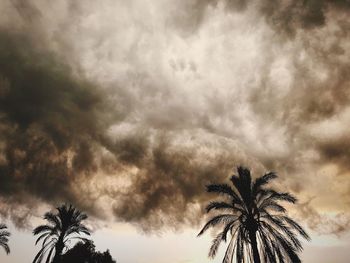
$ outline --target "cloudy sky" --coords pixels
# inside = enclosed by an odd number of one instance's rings
[[[350,103],[350,2],[346,0],[180,0],[129,1],[115,0],[93,1],[2,0],[0,4],[1,11],[0,22],[0,219],[9,225],[13,236],[10,243],[13,253],[7,256],[0,252],[0,261],[12,263],[28,262],[38,249],[34,245],[31,229],[42,222],[41,214],[63,202],[70,202],[88,214],[98,249],[109,249],[120,263],[186,263],[221,262],[220,256],[210,262],[207,257],[211,236],[195,238],[203,219],[203,207],[209,199],[204,186],[209,183],[226,181],[236,165],[248,165],[256,176],[272,169],[280,175],[274,186],[297,195],[299,202],[289,213],[312,233],[312,242],[305,244],[304,263],[348,262],[350,219]]]

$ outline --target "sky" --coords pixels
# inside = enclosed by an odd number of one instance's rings
[[[91,1],[2,0],[0,4],[2,12],[0,19],[0,220],[9,225],[12,235],[10,245],[13,252],[8,256],[0,252],[0,262],[18,263],[28,261],[38,249],[31,234],[33,227],[42,223],[42,214],[62,203],[71,203],[89,215],[89,222],[98,249],[110,249],[113,256],[121,263],[186,263],[221,262],[220,255],[210,261],[207,257],[211,236],[195,237],[206,217],[203,209],[211,197],[205,191],[205,184],[227,181],[237,165],[248,166],[256,177],[273,170],[280,176],[273,186],[292,193],[300,200],[288,212],[311,233],[312,241],[306,244],[302,257],[306,263],[346,262],[350,241],[349,125],[350,121],[350,48],[350,3],[346,0],[282,0],[186,0],[122,1],[115,0]]]

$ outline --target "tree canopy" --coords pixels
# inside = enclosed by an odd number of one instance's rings
[[[215,257],[221,242],[230,240],[222,263],[230,263],[234,261],[238,263],[245,262],[251,262],[258,263],[262,262],[275,263],[296,263],[301,262],[298,254],[302,249],[302,245],[298,238],[298,234],[307,240],[311,239],[302,227],[296,222],[285,214],[286,210],[279,202],[296,203],[296,198],[288,193],[277,191],[267,186],[270,181],[277,178],[276,174],[272,172],[267,173],[255,180],[252,179],[249,169],[242,167],[237,167],[237,174],[230,178],[231,186],[227,184],[212,184],[207,186],[207,192],[219,194],[223,197],[221,200],[210,202],[206,208],[206,212],[216,211],[218,213],[210,219],[204,226],[198,235],[200,236],[211,227],[222,226],[223,230],[215,237],[209,252],[209,257]]]

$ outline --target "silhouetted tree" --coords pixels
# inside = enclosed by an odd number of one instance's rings
[[[51,258],[53,258],[52,263],[59,263],[61,258],[62,253],[65,248],[67,249],[68,242],[75,239],[86,241],[87,239],[81,237],[78,235],[83,234],[90,235],[89,231],[82,223],[83,220],[87,219],[87,215],[81,212],[75,208],[71,205],[63,205],[57,208],[57,213],[48,212],[44,215],[44,219],[48,220],[48,224],[39,226],[33,230],[33,235],[40,235],[36,241],[36,245],[40,240],[43,240],[41,249],[36,256],[33,263],[42,262],[45,255],[48,252],[46,259],[46,263],[50,262]]]
[[[10,233],[7,229],[7,226],[4,224],[0,224],[0,246],[2,246],[8,255],[10,253],[10,249],[8,244]]]
[[[295,203],[297,199],[288,193],[281,193],[266,187],[269,182],[277,177],[276,173],[270,172],[252,182],[250,171],[242,167],[237,168],[238,175],[234,175],[230,178],[233,188],[226,184],[215,184],[207,186],[207,191],[224,195],[227,200],[211,202],[206,208],[206,211],[219,210],[221,213],[215,216],[207,222],[198,235],[202,235],[208,228],[220,225],[224,225],[223,231],[218,234],[214,239],[209,252],[209,257],[214,258],[222,240],[226,242],[228,234],[230,234],[230,240],[223,261],[225,263],[231,263],[235,257],[237,263],[248,262],[260,263],[261,261],[273,263],[285,263],[289,262],[296,263],[301,262],[297,253],[302,250],[302,246],[297,236],[299,234],[306,239],[310,239],[308,235],[299,224],[285,215],[286,209],[278,203],[282,201],[291,203]]]
[[[102,253],[101,252],[97,252],[95,251],[95,247],[92,241],[90,240],[86,242],[78,242],[73,248],[69,250],[64,254],[63,253],[61,262],[64,263],[116,263],[116,262],[111,256],[108,250]]]
[[[95,247],[91,240],[86,242],[79,242],[72,248],[62,255],[62,263],[87,263],[91,256],[94,252],[95,251]]]

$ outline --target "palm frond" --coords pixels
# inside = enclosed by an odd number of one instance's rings
[[[45,249],[49,246],[51,242],[49,242],[49,243],[43,246],[36,255],[32,263],[36,263],[42,261],[39,259],[42,259]]]
[[[46,233],[41,234],[37,239],[35,243],[36,246],[38,242],[45,237],[46,237],[51,234],[48,232],[44,232]]]
[[[269,191],[271,195],[268,198],[276,200],[289,202],[294,204],[295,203],[297,202],[297,199],[292,195],[288,193],[280,193],[273,190],[271,190]]]
[[[88,235],[90,235],[90,231],[84,226],[75,226],[70,228],[66,231],[65,236],[66,237],[67,237],[72,234],[76,234],[80,235],[82,233]]]
[[[54,228],[52,226],[46,225],[41,225],[37,227],[33,230],[33,234],[36,235],[43,232],[49,232],[53,231]]]
[[[301,263],[301,261],[295,250],[286,239],[281,238],[283,237],[277,236],[276,235],[277,242],[280,243],[280,244],[285,252],[288,256],[292,263]]]
[[[285,216],[286,210],[279,202],[285,202],[294,203],[297,201],[295,197],[288,193],[282,193],[266,187],[269,182],[278,176],[273,172],[267,173],[253,181],[249,170],[239,166],[237,169],[238,174],[231,176],[232,188],[226,184],[215,184],[207,186],[207,191],[219,193],[230,197],[230,201],[225,200],[221,201],[214,201],[208,204],[206,208],[207,213],[215,210],[222,213],[211,218],[204,226],[198,235],[199,236],[212,227],[219,226],[224,228],[213,240],[209,253],[209,257],[214,257],[217,253],[221,241],[226,241],[229,233],[231,233],[231,239],[224,256],[223,263],[241,263],[246,261],[253,262],[276,263],[299,263],[300,261],[298,254],[302,249],[301,241],[297,238],[299,234],[309,241],[310,238],[303,228],[293,220]]]
[[[212,245],[209,251],[208,257],[213,258],[214,258],[216,254],[220,244],[223,239],[223,232],[220,232],[213,240]]]
[[[46,253],[48,252],[48,255],[46,259],[46,263],[50,261],[52,257],[56,258],[55,257],[62,254],[63,250],[66,246],[65,243],[69,240],[75,240],[73,234],[79,235],[81,234],[90,235],[90,231],[82,224],[82,221],[86,219],[87,215],[81,212],[71,205],[64,204],[57,208],[57,213],[49,212],[45,213],[44,218],[48,221],[48,225],[42,225],[37,227],[33,230],[33,234],[36,235],[41,234],[36,241],[36,245],[39,241],[43,240],[42,247],[34,259],[33,263],[39,263],[43,260]],[[80,240],[84,240],[85,238],[79,237]]]
[[[226,184],[213,184],[211,185],[207,185],[207,192],[213,193],[224,194],[229,195],[227,196],[231,197],[234,202],[234,203],[241,204],[242,202],[238,196],[230,186]]]
[[[261,243],[264,248],[264,255],[263,255],[266,262],[275,263],[276,263],[274,252],[275,250],[268,237],[261,229],[261,226],[260,228],[259,235],[261,242]]]
[[[0,242],[0,247],[1,245],[4,249],[7,255],[8,254],[10,253],[10,248],[8,244],[7,243],[8,240],[5,241],[7,242]]]
[[[285,213],[286,211],[286,209],[275,201],[270,199],[265,199],[267,200],[264,200],[258,208],[258,209],[265,210],[270,210],[270,209],[278,212]]]
[[[212,202],[208,204],[206,208],[206,212],[208,213],[209,212],[213,209],[217,210],[224,209],[232,209],[233,211],[234,207],[234,206],[229,204],[225,202]]]
[[[52,246],[47,257],[46,263],[50,263],[51,262],[51,258],[53,254],[54,249],[55,251],[55,246]]]
[[[223,231],[223,235],[222,238],[226,243],[227,237],[227,235],[230,231],[232,234],[233,229],[236,225],[237,222],[238,224],[238,220],[234,220],[236,221],[233,221],[229,223],[227,223]]]
[[[262,224],[269,232],[274,238],[274,239],[278,241],[288,255],[291,260],[296,257],[294,255],[294,254],[297,255],[296,252],[301,250],[301,247],[299,242],[298,240],[295,244],[295,238],[291,236],[285,235],[284,235],[277,230],[272,227],[264,222]],[[287,246],[289,250],[286,250]],[[295,262],[293,261],[292,261],[293,263]]]
[[[281,216],[280,218],[286,222],[288,224],[294,229],[302,236],[307,240],[311,240],[310,236],[309,236],[303,228],[296,222],[292,219],[286,216]]]
[[[10,248],[8,244],[9,239],[7,238],[11,236],[10,232],[7,230],[7,226],[4,224],[0,224],[0,246],[5,250],[6,254],[9,254],[10,252]]]
[[[55,225],[55,227],[60,229],[62,227],[61,222],[58,216],[54,214],[51,212],[47,212],[46,214],[45,212],[44,219],[45,219],[50,222],[54,227]]]
[[[10,232],[9,232],[5,230],[1,231],[0,232],[0,237],[5,236],[5,237],[9,237],[11,235]]]
[[[253,195],[257,195],[256,194],[261,187],[267,184],[272,180],[277,178],[277,174],[273,172],[270,172],[256,179],[254,183],[253,184]]]
[[[205,231],[211,227],[213,227],[217,225],[217,224],[224,223],[228,223],[232,222],[239,219],[237,218],[239,217],[229,214],[223,214],[214,217],[205,224],[205,225],[199,233],[198,236],[202,235]]]
[[[236,262],[239,263],[243,262],[243,237],[242,239],[243,232],[241,227],[238,232],[237,240],[236,257]]]
[[[223,263],[231,263],[233,259],[234,251],[234,247],[236,243],[234,242],[235,240],[235,235],[236,234],[232,235],[230,242],[226,250],[224,258],[222,262]]]

